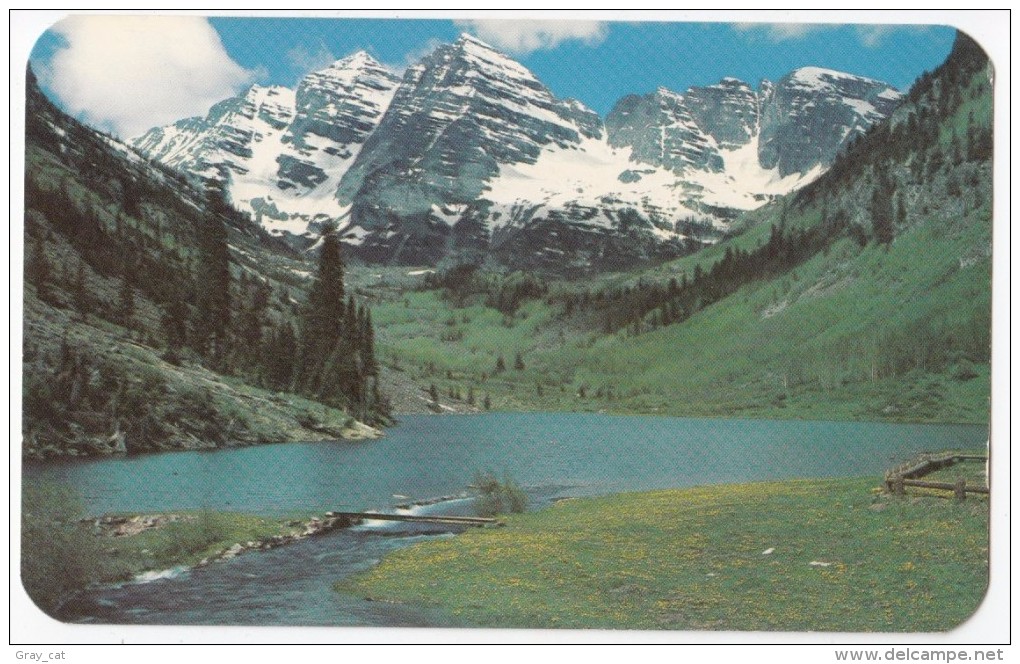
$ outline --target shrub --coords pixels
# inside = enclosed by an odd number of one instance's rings
[[[59,485],[26,483],[23,490],[21,572],[22,582],[29,597],[47,614],[57,616],[64,605],[88,585],[105,577],[110,564],[101,548],[101,543],[87,522],[81,521],[84,514],[80,497],[69,488]]]
[[[952,377],[956,380],[962,382],[970,380],[977,377],[979,375],[974,366],[969,360],[961,360],[954,365],[951,370]]]
[[[500,514],[524,512],[527,506],[527,495],[516,482],[506,476],[501,480],[494,474],[490,472],[477,474],[474,485],[479,493],[476,503],[476,510],[479,516],[488,517]]]

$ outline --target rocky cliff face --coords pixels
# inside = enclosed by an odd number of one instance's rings
[[[903,96],[885,83],[844,73],[812,67],[797,69],[781,79],[764,95],[759,148],[760,163],[767,169],[776,168],[781,176],[806,172],[818,166],[827,166],[852,139],[863,134],[873,124],[889,116]]]
[[[556,99],[525,67],[466,34],[454,44],[443,46],[407,71],[386,115],[341,181],[337,196],[341,204],[352,205],[351,228],[369,259],[405,262],[433,262],[445,253],[453,234],[451,228],[469,208],[476,208],[490,181],[498,175],[502,164],[534,164],[543,150],[553,148],[576,149],[583,138],[600,138],[603,129],[597,115],[576,102]]]
[[[722,150],[733,149],[743,146],[758,132],[762,100],[749,84],[734,78],[725,78],[716,85],[689,88],[683,97],[686,106],[693,117],[699,129],[714,139],[717,146]]]
[[[153,128],[131,143],[146,155],[188,173],[200,174],[208,178],[225,179],[233,175],[246,173],[256,145],[264,139],[266,134],[280,132],[293,120],[293,92],[285,88],[253,86],[244,96],[228,99],[213,106],[205,118],[187,118],[167,127]]]
[[[779,179],[795,174],[804,175],[818,167],[826,167],[853,138],[862,134],[873,124],[889,116],[901,98],[901,94],[886,84],[858,76],[808,66],[792,72],[775,84],[764,80],[757,92],[738,79],[727,78],[712,86],[690,88],[681,95],[661,88],[651,95],[626,97],[619,102],[607,118],[608,141],[615,147],[632,146],[634,160],[662,166],[679,173],[695,170],[720,172],[728,169],[726,154],[756,142],[757,160],[762,170],[775,170]]]
[[[693,170],[722,171],[725,166],[715,143],[698,125],[689,107],[682,96],[665,88],[659,88],[656,92],[643,96],[628,96],[619,101],[607,118],[608,139],[611,146],[618,148],[631,147],[633,160],[664,167],[676,171]]]

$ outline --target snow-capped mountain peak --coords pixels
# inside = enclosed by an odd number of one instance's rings
[[[786,78],[795,83],[820,90],[835,90],[845,83],[863,83],[869,85],[881,84],[881,82],[868,78],[834,70],[813,66],[806,66],[793,70]]]
[[[501,164],[533,163],[548,145],[574,149],[583,138],[602,136],[602,124],[597,115],[575,100],[558,100],[527,68],[471,35],[463,35],[453,44],[443,45],[408,69],[383,120],[344,176],[337,195],[341,204],[352,204],[350,220],[365,248],[402,241],[408,235],[390,232],[394,219],[410,219],[404,231],[419,238],[402,244],[420,252],[412,261],[436,258],[427,246],[434,231],[449,233],[448,216],[435,214],[437,209],[466,209],[479,201],[490,180],[498,175]]]

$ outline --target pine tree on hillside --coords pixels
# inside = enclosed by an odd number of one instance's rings
[[[287,391],[292,388],[298,351],[297,338],[290,323],[285,321],[271,334],[265,345],[267,358],[266,379],[269,386],[275,389]]]
[[[894,209],[893,205],[894,185],[886,173],[880,172],[873,190],[870,209],[875,240],[880,244],[887,245],[893,241],[894,235]]]
[[[317,275],[309,295],[302,321],[301,366],[300,385],[307,393],[332,403],[358,404],[363,401],[363,387],[360,383],[352,338],[352,319],[355,315],[353,299],[345,303],[344,269],[339,236],[335,228],[329,228],[324,235]]]
[[[175,300],[165,306],[161,320],[161,326],[166,339],[168,348],[175,351],[181,349],[188,341],[188,306],[179,300]]]
[[[46,253],[46,240],[43,235],[39,235],[34,243],[30,258],[26,265],[26,276],[28,281],[34,284],[38,297],[43,300],[48,300],[52,294],[51,290],[53,274],[53,270]]]
[[[293,382],[297,390],[326,403],[346,408],[354,416],[376,422],[385,422],[389,416],[389,401],[378,391],[378,365],[375,358],[374,339],[370,313],[364,305],[359,306],[352,295],[347,295],[344,283],[345,268],[342,257],[340,239],[335,227],[324,232],[317,274],[301,316],[300,335],[300,351]],[[286,343],[285,337],[278,342]]]
[[[371,311],[366,309],[362,324],[362,350],[364,369],[367,376],[378,376],[379,370],[378,362],[375,355],[374,336],[374,331],[371,316]]]
[[[358,317],[358,309],[353,296],[349,294],[344,314],[344,326],[342,334],[344,338],[352,349],[359,349],[361,329]]]
[[[231,315],[231,276],[229,262],[228,237],[224,217],[229,206],[221,189],[212,186],[207,193],[206,214],[199,229],[198,238],[200,257],[198,268],[198,280],[195,328],[197,349],[217,367],[226,356]]]
[[[306,379],[310,379],[336,344],[343,329],[345,308],[344,267],[341,255],[340,242],[336,228],[327,230],[323,237],[323,244],[319,259],[318,271],[307,301],[302,319],[302,368]]]
[[[73,288],[73,295],[74,305],[81,314],[86,317],[92,312],[92,308],[93,300],[90,289],[90,285],[87,277],[85,264],[83,262],[79,264]]]

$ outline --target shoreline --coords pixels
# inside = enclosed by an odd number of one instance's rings
[[[286,438],[260,441],[236,440],[220,445],[189,441],[189,446],[171,447],[132,452],[109,448],[97,451],[81,451],[77,449],[55,449],[46,453],[23,449],[22,462],[36,463],[123,458],[162,453],[220,451],[260,446],[323,442],[359,442],[377,440],[386,437],[386,430],[401,426],[403,417],[475,417],[513,415],[559,415],[690,420],[695,421],[786,422],[832,424],[871,424],[937,426],[991,427],[991,418],[983,422],[880,419],[876,420],[807,418],[793,416],[785,417],[743,417],[731,415],[687,415],[599,410],[595,411],[555,410],[540,409],[532,410],[493,410],[486,411],[469,411],[393,413],[391,424],[385,427],[374,427],[357,421],[354,426],[339,430],[303,429],[302,435],[294,434]]]
[[[89,460],[132,457],[157,454],[185,452],[209,452],[272,445],[324,442],[349,442],[354,443],[379,439],[385,437],[385,428],[379,428],[357,421],[355,426],[332,431],[309,429],[303,429],[303,435],[294,434],[284,439],[275,439],[258,441],[240,440],[232,440],[222,444],[204,444],[199,441],[187,440],[188,445],[175,446],[132,452],[113,448],[83,451],[76,448],[56,449],[43,452],[36,450],[23,450],[22,462],[42,463],[56,461]]]
[[[291,532],[221,543],[216,550],[193,561],[194,553],[155,566],[132,570],[130,579],[109,579],[105,582],[140,582],[138,578],[147,575],[158,575],[170,571],[183,572],[230,560],[246,553],[270,550],[358,525],[341,514],[328,512],[305,519],[279,519]],[[107,543],[132,537],[150,531],[157,531],[171,524],[189,522],[202,517],[194,514],[176,512],[112,514],[82,519],[80,523],[92,525],[97,537]],[[461,493],[399,503],[392,508],[398,511],[412,511],[416,508],[425,507],[446,502],[468,500],[473,497],[465,491]],[[226,511],[217,511],[211,513],[220,518],[253,518],[249,514]]]
[[[494,408],[490,410],[441,412],[394,412],[392,416],[394,421],[393,426],[399,426],[401,417],[465,417],[495,415],[576,415],[580,416],[639,417],[673,419],[718,421],[722,420],[745,421],[771,421],[840,424],[874,424],[940,426],[991,426],[991,414],[988,421],[953,421],[894,419],[868,419],[806,418],[793,415],[785,416],[765,416],[753,417],[733,415],[687,414],[675,414],[655,412],[635,412],[600,409],[596,410],[552,410],[548,409],[502,410]]]

